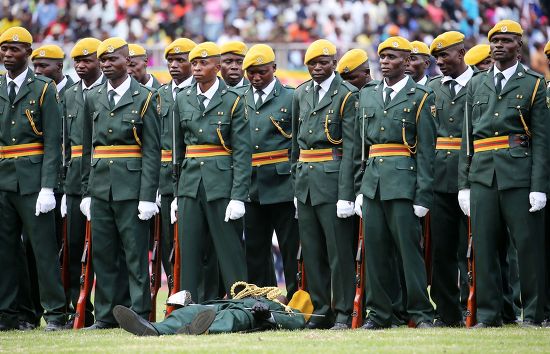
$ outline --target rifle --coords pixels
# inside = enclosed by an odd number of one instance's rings
[[[356,257],[355,261],[356,263],[356,272],[355,277],[356,287],[354,300],[353,304],[352,321],[351,326],[353,329],[361,327],[363,323],[363,310],[364,286],[364,273],[365,269],[364,260],[364,246],[363,225],[362,220],[360,218],[358,243]]]
[[[298,285],[298,289],[301,290],[305,291],[307,283],[306,284],[306,279],[305,266],[303,262],[302,249],[302,247],[300,243],[297,255],[298,271],[296,275]]]
[[[430,218],[430,212],[428,212],[424,218],[423,223],[424,258],[426,272],[427,280],[427,285],[430,286],[432,279],[432,264],[431,241]]]
[[[161,251],[161,244],[160,221],[160,214],[156,214],[154,218],[154,240],[151,261],[151,276],[150,280],[151,286],[151,305],[152,305],[150,314],[149,319],[150,322],[156,322],[156,300],[158,292],[161,286],[161,258],[162,260]]]
[[[65,216],[62,220],[62,234],[61,247],[59,251],[59,257],[61,274],[61,278],[68,306],[70,295],[69,253],[69,244],[67,234],[67,217]],[[67,169],[67,165],[66,142],[67,144],[66,133],[67,135],[65,116],[63,116],[62,123],[62,145],[61,149],[62,155],[62,166],[59,177],[60,179],[60,185],[63,186],[63,182],[65,181]]]
[[[81,262],[80,292],[76,308],[73,329],[78,329],[83,328],[85,323],[86,309],[87,302],[93,285],[92,260],[92,249],[91,226],[90,221],[86,220],[85,242]]]
[[[471,224],[469,216],[468,218],[468,241],[467,258],[469,293],[467,301],[466,322],[466,327],[473,327],[476,323],[476,312],[477,308],[476,299],[476,285],[475,266],[475,262],[473,250],[473,239],[471,229]]]

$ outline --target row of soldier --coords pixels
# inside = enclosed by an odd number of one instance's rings
[[[171,273],[169,257],[174,222],[178,221],[178,236],[181,259],[180,288],[189,290],[196,302],[225,295],[233,283],[245,279],[262,286],[275,284],[270,237],[275,230],[281,247],[289,298],[296,290],[296,255],[300,241],[314,313],[307,328],[350,328],[355,284],[354,255],[355,214],[362,217],[365,243],[367,329],[386,328],[407,322],[419,328],[463,325],[463,308],[458,278],[469,219],[471,187],[473,248],[476,258],[478,327],[502,325],[504,279],[508,277],[506,254],[510,238],[517,249],[521,292],[524,326],[539,326],[545,319],[544,209],[547,185],[547,109],[544,79],[517,62],[523,29],[515,21],[497,23],[488,36],[491,46],[476,47],[465,56],[462,33],[448,32],[436,38],[430,46],[392,36],[377,48],[384,81],[370,81],[367,54],[353,49],[336,62],[336,46],[322,39],[309,46],[304,61],[313,79],[293,90],[275,78],[275,53],[266,45],[254,45],[247,53],[245,44],[234,42],[220,48],[209,42],[197,45],[188,39],[177,39],[164,50],[172,81],[160,87],[146,71],[146,50],[115,37],[102,42],[91,38],[80,40],[70,53],[81,81],[71,86],[61,74],[63,52],[51,45],[31,51],[32,38],[23,28],[14,28],[0,36],[0,46],[8,74],[1,78],[0,94],[3,98],[0,173],[3,177],[0,236],[5,245],[0,261],[4,269],[18,269],[1,278],[0,329],[34,328],[43,311],[25,318],[30,298],[28,267],[22,265],[21,232],[28,250],[34,251],[40,297],[34,307],[43,307],[48,331],[66,327],[66,301],[59,272],[53,210],[57,204],[67,219],[71,272],[69,302],[76,307],[86,217],[92,223],[94,271],[97,277],[94,306],[88,304],[86,318],[90,329],[115,328],[114,305],[125,305],[146,320],[151,310],[148,263],[149,219],[161,210],[164,271]],[[431,230],[431,276],[428,280],[421,248],[421,219],[431,212],[425,226]],[[433,54],[443,76],[428,80],[423,74]],[[61,134],[67,173],[62,186],[57,186],[61,152]],[[491,57],[496,63],[488,72],[474,68]],[[37,73],[50,77],[57,85],[27,69],[29,55]],[[436,310],[431,306],[426,285],[429,279]],[[178,166],[179,179],[174,187],[172,166]],[[64,123],[44,117],[64,115]]]

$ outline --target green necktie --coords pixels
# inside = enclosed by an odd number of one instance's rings
[[[504,79],[504,75],[500,72],[496,74],[496,85],[495,83],[496,93],[499,94],[500,94],[502,90],[502,80]]]
[[[114,90],[110,90],[108,93],[108,98],[111,111],[115,106],[115,104],[114,97],[116,93]]]
[[[314,88],[314,106],[318,106],[317,105],[319,102],[319,92],[321,88],[321,87],[318,83]]]
[[[453,98],[456,96],[456,91],[455,86],[456,88],[457,82],[455,80],[451,80],[449,83],[449,87],[451,95]]]
[[[201,111],[204,111],[205,109],[204,101],[208,98],[205,95],[201,94],[200,94],[197,96],[199,104]]]
[[[391,100],[391,94],[394,90],[392,88],[388,87],[384,89],[384,90],[386,94],[384,102],[384,105],[386,108],[389,104]]]
[[[17,94],[15,89],[16,87],[16,85],[14,81],[11,81],[8,86],[9,90],[8,95],[8,97],[10,101],[10,103],[13,103],[15,99]]]
[[[263,101],[262,97],[265,93],[261,90],[256,90],[256,95],[257,93],[258,97],[256,101],[256,110],[258,110],[263,103]]]

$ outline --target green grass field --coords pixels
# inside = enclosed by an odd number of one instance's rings
[[[74,352],[119,353],[151,353],[174,352],[211,353],[342,353],[364,352],[377,353],[544,353],[550,353],[550,329],[526,329],[511,326],[498,329],[472,330],[462,329],[442,329],[420,330],[405,328],[371,332],[356,330],[337,332],[325,330],[288,332],[288,331],[217,335],[187,336],[136,337],[120,329],[93,332],[77,331],[66,331],[51,333],[44,332],[42,328],[29,332],[21,332],[15,331],[0,333],[0,352],[45,353]],[[166,296],[165,290],[159,297],[159,304],[164,303]],[[158,306],[158,318],[163,318],[162,309]]]

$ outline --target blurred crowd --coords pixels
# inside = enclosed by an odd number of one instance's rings
[[[548,39],[548,0],[391,0],[386,1],[368,0],[18,0],[1,0],[0,17],[0,32],[13,25],[20,25],[30,29],[36,41],[60,44],[71,43],[82,37],[92,36],[101,39],[113,36],[120,36],[130,41],[152,46],[156,44],[166,45],[175,37],[187,37],[198,41],[211,40],[219,43],[229,40],[242,40],[249,43],[258,42],[283,43],[309,43],[318,38],[328,38],[343,52],[356,43],[365,48],[374,48],[388,36],[400,35],[411,40],[420,40],[430,44],[435,35],[448,30],[458,30],[466,35],[468,46],[487,41],[485,35],[498,20],[509,19],[520,22],[526,30],[525,62],[535,69],[540,65],[540,71],[548,66],[537,63],[537,55]]]

